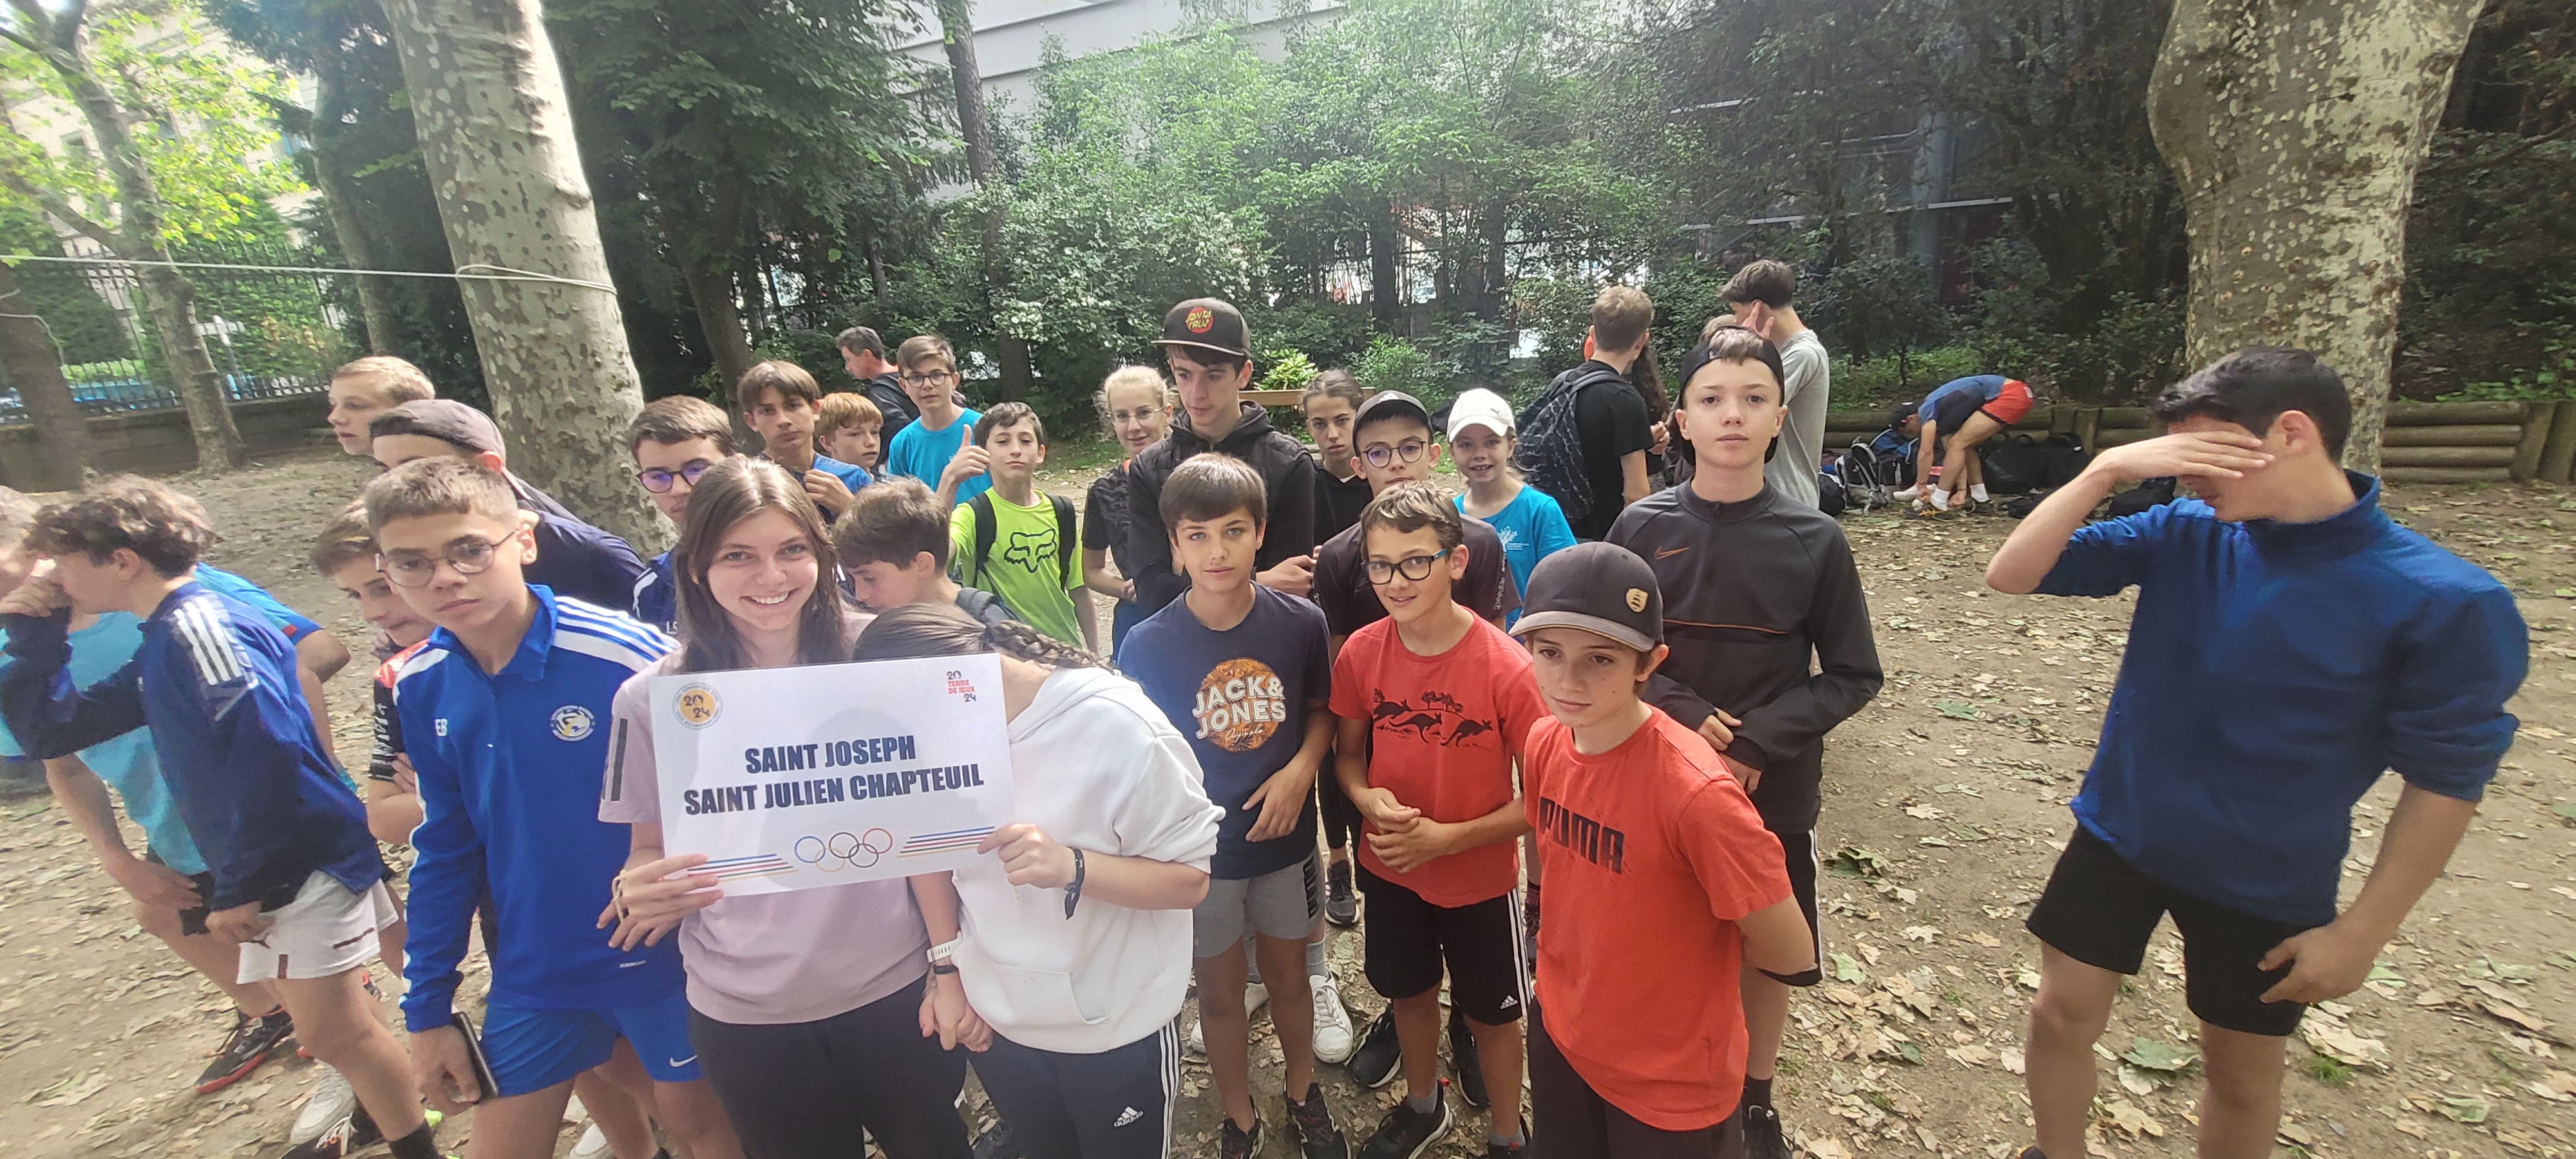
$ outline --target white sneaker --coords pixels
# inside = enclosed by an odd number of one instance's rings
[[[1246,984],[1244,1000],[1247,1019],[1256,1014],[1268,1003],[1269,997],[1266,986],[1258,981]],[[1205,1051],[1203,1023],[1194,1022],[1188,1036],[1187,1048],[1190,1052],[1204,1057]]]
[[[585,1131],[569,1153],[569,1159],[608,1159],[612,1154],[611,1145],[596,1121],[586,1125]]]
[[[315,1140],[334,1125],[351,1116],[356,1107],[355,1093],[345,1078],[332,1066],[316,1063],[321,1073],[315,1089],[300,1109],[291,1129],[288,1142],[292,1145],[301,1145]]]
[[[1309,978],[1314,1007],[1313,1053],[1317,1061],[1338,1065],[1348,1060],[1355,1048],[1356,1040],[1354,1026],[1339,994],[1336,977],[1329,971]]]
[[[1892,498],[1899,503],[1911,502],[1917,499],[1921,490],[1919,486],[1910,486],[1893,494]]]

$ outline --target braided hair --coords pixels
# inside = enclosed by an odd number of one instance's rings
[[[1091,652],[1042,635],[1027,624],[1012,619],[986,625],[950,603],[906,605],[881,614],[859,635],[851,659],[861,661],[988,653],[997,653],[1052,668],[1104,668],[1108,665]]]

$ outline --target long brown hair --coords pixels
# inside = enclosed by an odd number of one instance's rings
[[[1099,657],[1085,650],[1048,638],[1022,622],[1011,620],[987,625],[951,604],[908,604],[881,614],[860,633],[852,659],[862,661],[976,654],[994,652],[1054,668],[1106,667]]]
[[[797,663],[805,664],[843,661],[849,609],[833,575],[831,543],[820,514],[802,487],[785,469],[769,461],[732,456],[710,467],[692,487],[684,528],[672,555],[684,649],[683,672],[735,669],[749,666],[748,652],[729,614],[719,605],[708,586],[708,574],[727,534],[742,521],[772,509],[784,513],[805,537],[817,565],[817,579],[798,616]]]

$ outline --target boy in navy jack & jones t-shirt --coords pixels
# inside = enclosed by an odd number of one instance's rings
[[[2457,845],[2517,726],[2504,706],[2526,673],[2527,633],[2510,593],[2490,575],[2393,522],[2379,507],[2380,483],[2338,466],[2352,417],[2341,377],[2306,351],[2253,347],[2225,357],[2163,393],[2150,409],[2169,434],[2107,451],[2021,523],[1988,567],[1988,584],[2003,592],[2104,596],[2139,587],[2129,643],[2092,766],[2072,807],[2080,824],[2027,923],[2045,947],[2026,1054],[2038,1144],[2023,1156],[2080,1157],[2096,1073],[2092,1053],[2124,974],[2136,973],[2158,919],[2170,912],[2185,942],[2186,982],[2210,1088],[2200,1104],[2201,1155],[2267,1155],[2279,1121],[2284,1044],[2309,1005],[2353,992]],[[2390,768],[2405,781],[2368,878],[2348,909],[2335,909],[2354,803]],[[2198,496],[2086,527],[2088,512],[2121,485],[2161,476],[2180,476]]]

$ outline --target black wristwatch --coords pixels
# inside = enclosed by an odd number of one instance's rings
[[[1072,879],[1065,888],[1065,916],[1069,919],[1074,915],[1084,883],[1086,872],[1084,851],[1079,848],[1073,849],[1074,866]]]

